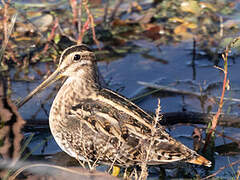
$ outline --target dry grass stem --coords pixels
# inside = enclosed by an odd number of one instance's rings
[[[199,180],[204,180],[209,179],[216,176],[218,174],[225,169],[229,167],[231,167],[235,165],[240,163],[240,160],[239,160],[232,162],[232,163],[227,165],[220,168],[214,173],[208,176],[201,179]]]
[[[115,6],[114,10],[113,10],[111,15],[109,19],[109,20],[111,23],[114,19],[120,6],[123,2],[123,0],[118,0],[118,1]]]
[[[78,25],[77,23],[78,29],[78,33],[82,32],[81,31],[82,25],[81,19],[82,15],[82,3],[79,3],[78,8]]]
[[[88,165],[91,171],[92,169],[93,171],[93,168],[90,161],[87,156],[88,155],[86,150],[85,143],[84,141],[83,144],[83,151],[85,155],[85,157],[83,158],[85,158]]]
[[[9,3],[12,1],[8,0],[7,4],[4,0],[1,0],[2,4],[4,5],[3,10],[4,11],[3,14],[3,23],[4,39],[4,43],[2,44],[7,45],[9,37],[8,36],[9,32],[8,27],[8,23],[9,17],[8,13]]]
[[[65,36],[70,40],[73,42],[77,42],[77,40],[71,36],[66,33],[65,33],[60,24],[59,23],[58,30],[59,30],[61,35],[64,36]]]
[[[106,25],[107,23],[107,19],[109,7],[109,0],[106,0],[106,3],[104,9],[103,23],[104,24]]]
[[[81,166],[85,169],[86,169],[84,161],[81,161],[77,156],[77,160]]]
[[[138,84],[151,88],[156,89],[156,91],[153,91],[149,93],[146,93],[145,97],[146,96],[152,94],[161,90],[161,91],[165,91],[168,92],[181,94],[186,95],[190,95],[195,96],[200,98],[208,94],[204,94],[200,92],[199,94],[199,92],[195,92],[184,90],[179,89],[166,86],[156,84],[140,81],[138,81]],[[227,101],[240,102],[240,99],[236,98],[228,98],[224,97],[224,100]],[[220,97],[216,97],[208,96],[207,95],[208,99],[215,98],[219,100],[222,98]],[[142,97],[140,96],[141,97],[134,98],[133,101],[135,101]],[[223,68],[217,67],[218,69],[222,69]]]
[[[134,170],[131,174],[135,173],[134,174],[135,180],[138,180],[138,176],[137,169],[135,167]]]
[[[228,83],[228,57],[231,47],[231,45],[230,45],[226,47],[224,54],[222,54],[222,57],[224,61],[224,68],[217,67],[224,73],[224,78],[222,88],[222,92],[220,100],[219,105],[217,112],[213,117],[212,121],[211,122],[210,130],[207,132],[207,136],[206,141],[204,148],[204,151],[206,151],[206,149],[211,140],[211,139],[214,135],[214,132],[217,126],[218,120],[220,115],[222,111],[224,99],[225,91],[227,89]],[[231,42],[230,44],[232,44]]]
[[[118,153],[115,157],[114,161],[112,162],[110,167],[108,171],[109,174],[110,172],[113,168],[114,164],[116,161],[118,157]]]
[[[117,153],[112,163],[111,164],[110,169],[109,167],[108,173],[110,173],[111,169],[113,169],[114,164],[116,161],[118,157],[118,155]],[[119,151],[122,145],[123,147],[123,144],[119,143],[117,148]],[[110,142],[110,138],[108,142],[109,144]]]
[[[240,176],[240,166],[237,172],[236,179],[237,180],[239,180]]]
[[[93,163],[92,168],[91,170],[95,170],[97,166],[97,163],[101,156],[102,158],[102,156],[103,155],[99,154],[96,159]]]
[[[19,174],[26,170],[30,168],[37,167],[48,167],[58,169],[62,171],[64,171],[75,174],[79,175],[83,176],[81,175],[88,176],[99,176],[103,175],[102,173],[98,173],[86,172],[79,172],[79,171],[64,167],[55,165],[45,164],[30,164],[32,165],[28,165],[21,168],[16,171],[13,175],[9,177],[9,180],[15,180]]]
[[[2,47],[0,53],[0,62],[2,62],[3,55],[6,49],[8,42],[14,26],[17,18],[17,14],[16,14],[12,16],[10,26],[8,30],[4,30],[4,44],[3,42]],[[5,31],[7,32],[5,35]],[[5,29],[5,26],[4,27]]]
[[[77,12],[77,7],[78,3],[77,0],[69,0],[69,3],[71,7],[72,11],[73,18],[72,22],[73,26],[76,26],[77,22],[78,13]]]
[[[147,163],[148,162],[151,149],[154,144],[155,140],[154,138],[157,132],[157,126],[160,119],[161,121],[162,117],[160,113],[161,111],[160,99],[158,99],[158,105],[156,110],[155,115],[154,121],[152,125],[151,135],[150,144],[146,150],[146,155],[145,159],[143,159],[141,166],[141,172],[139,178],[139,180],[146,179],[147,179],[148,174]]]
[[[59,22],[58,18],[56,18],[52,29],[50,35],[48,36],[47,43],[46,42],[45,46],[43,50],[43,53],[46,53],[47,49],[48,51],[49,45],[49,44],[54,38],[56,30],[59,24]]]
[[[94,42],[95,42],[99,49],[100,49],[100,42],[97,40],[95,32],[95,25],[93,16],[90,11],[88,7],[88,0],[83,0],[82,2],[88,16],[89,21],[91,25],[92,34]]]
[[[83,133],[82,134],[83,128],[82,127],[82,123],[80,123],[79,131],[80,135],[81,140],[82,139]],[[77,159],[81,166],[85,169],[86,168],[85,165],[84,161],[81,161],[78,156]],[[75,152],[76,154],[78,153],[76,152]]]
[[[223,17],[221,16],[219,17],[220,23],[220,30],[219,35],[222,39],[223,35],[224,26],[223,21]]]

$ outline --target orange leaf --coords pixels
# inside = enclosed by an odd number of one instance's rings
[[[180,24],[182,25],[178,25],[174,30],[174,33],[178,35],[182,35],[181,34],[186,32],[187,29],[185,25],[184,24]]]

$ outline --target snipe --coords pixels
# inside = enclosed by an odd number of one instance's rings
[[[108,89],[102,87],[100,83],[97,69],[95,56],[91,49],[84,45],[76,45],[66,49],[61,55],[59,65],[56,71],[23,100],[20,104],[24,103],[36,93],[61,77],[68,77],[62,86],[53,102],[50,112],[49,122],[51,131],[58,145],[69,155],[78,159],[89,159],[93,161],[98,160],[99,163],[112,164],[127,167],[141,164],[146,154],[146,150],[150,145],[153,117],[131,102],[126,98]],[[148,158],[147,165],[153,165],[162,164],[179,161],[183,161],[200,165],[211,166],[211,162],[171,137],[160,124],[154,137],[154,142]]]

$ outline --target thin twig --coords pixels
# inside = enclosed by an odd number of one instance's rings
[[[77,7],[77,3],[78,5],[77,0],[69,0],[70,5],[72,9],[73,18],[72,23],[74,27],[76,27],[78,14]]]
[[[108,12],[109,6],[109,0],[106,0],[104,11],[103,22],[104,25],[108,24],[107,23]]]
[[[239,160],[232,162],[232,163],[227,165],[220,168],[214,173],[208,176],[201,179],[201,180],[205,180],[211,178],[211,177],[215,177],[215,176],[226,168],[231,167],[239,163],[240,163],[240,160]]]
[[[65,171],[71,173],[77,174],[83,176],[83,175],[86,176],[104,176],[106,175],[101,172],[97,173],[99,172],[93,172],[95,173],[89,172],[79,172],[79,171],[64,167],[55,165],[45,164],[30,164],[32,165],[28,165],[23,167],[18,170],[10,177],[9,176],[9,180],[15,180],[18,175],[27,169],[35,167],[46,167],[58,169],[62,171]]]
[[[58,18],[56,18],[54,23],[54,27],[53,25],[50,35],[49,34],[47,42],[43,50],[43,54],[46,53],[47,49],[48,51],[49,45],[49,44],[54,38],[56,30],[59,24]]]
[[[64,36],[66,36],[70,41],[78,43],[77,42],[77,40],[71,36],[64,32],[60,24],[59,23],[58,30],[59,30],[61,35]]]
[[[109,19],[109,22],[112,22],[113,21],[120,6],[123,2],[125,0],[118,0],[118,1],[113,11],[112,12],[112,13]]]
[[[236,179],[237,180],[239,180],[240,174],[240,167],[237,172]]]
[[[7,23],[6,26],[5,28],[5,25],[4,26],[5,29],[6,27],[7,29],[6,30],[4,29],[4,42],[1,49],[0,54],[0,62],[2,62],[3,55],[6,49],[8,42],[14,26],[16,21],[17,15],[18,14],[16,14],[12,16],[10,25],[9,30],[7,27]],[[5,2],[3,0],[1,1]],[[7,7],[7,2],[6,5]],[[5,22],[3,23],[5,24]]]
[[[147,168],[147,163],[149,159],[150,152],[154,143],[155,143],[155,138],[154,138],[156,135],[157,131],[157,127],[159,120],[161,120],[162,117],[160,113],[161,112],[160,99],[158,99],[158,105],[156,110],[155,115],[154,121],[152,125],[153,125],[151,131],[151,137],[150,144],[146,150],[146,158],[142,161],[141,168],[142,169],[141,172],[139,179],[146,179],[148,175]]]
[[[227,85],[228,79],[228,55],[230,50],[227,46],[224,54],[222,54],[222,55],[224,62],[224,69],[222,70],[224,73],[224,78],[222,88],[222,92],[219,105],[217,112],[213,117],[212,121],[211,122],[210,130],[207,133],[206,142],[204,146],[203,151],[206,151],[206,149],[209,144],[214,136],[214,132],[217,126],[218,120],[222,111],[224,98],[225,92]]]
[[[82,0],[82,2],[88,16],[89,21],[91,25],[92,35],[94,37],[92,37],[94,41],[100,50],[100,42],[97,40],[95,32],[95,25],[93,16],[90,11],[88,7],[88,0]]]
[[[78,33],[80,33],[82,28],[82,20],[81,22],[82,14],[82,3],[79,3],[78,8]]]
[[[20,16],[29,24],[33,27],[35,33],[36,32],[39,36],[40,34],[40,36],[43,40],[47,40],[47,39],[35,24],[30,21],[32,20],[29,20],[27,14],[26,16],[26,11],[21,11],[14,6],[15,5],[18,3],[17,1],[13,3],[8,3],[8,5],[12,8],[14,8],[19,15]],[[38,5],[42,5],[44,4],[44,8],[45,6],[49,7],[53,4],[50,3],[50,4],[43,3],[42,3]],[[56,6],[60,5],[64,2],[60,2],[56,4]],[[36,6],[36,3],[28,3],[30,4],[28,5],[32,5],[35,4]]]
[[[10,0],[8,0],[8,4],[7,2],[6,4],[4,0],[2,0],[2,4],[4,5],[4,9],[3,20],[4,37],[4,44],[6,45],[8,41],[8,21],[9,17],[8,15],[8,11]]]
[[[138,81],[138,84],[145,86],[149,88],[157,89],[158,91],[163,90],[161,91],[166,91],[168,92],[181,94],[190,95],[198,97],[201,97],[205,95],[205,94],[197,92],[188,91],[170,87],[156,84],[146,82]],[[240,102],[240,99],[236,98],[224,98],[226,97],[222,98],[226,101]],[[208,98],[212,98],[221,99],[221,97],[218,97],[208,96]],[[154,92],[156,91],[152,92],[152,93],[156,93]]]
[[[86,21],[81,29],[81,32],[80,32],[78,37],[77,44],[81,44],[82,42],[83,37],[85,33],[88,29],[89,27],[89,23],[90,19],[88,17],[87,21]]]
[[[77,156],[77,159],[81,166],[85,169],[86,169],[84,161],[82,162],[79,157],[81,156]],[[79,131],[81,139],[82,139],[82,134],[83,136],[82,130],[83,132],[82,123],[80,123],[80,126]],[[77,154],[76,151],[75,154]]]

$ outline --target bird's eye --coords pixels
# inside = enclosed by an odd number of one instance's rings
[[[77,61],[81,59],[81,56],[79,54],[75,54],[77,55],[74,55],[74,60]]]

